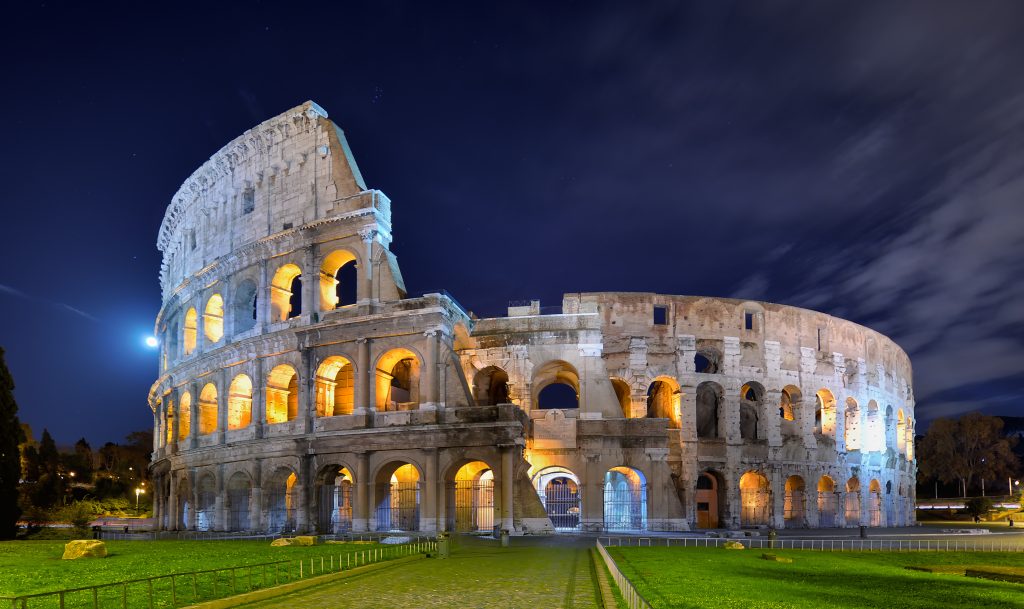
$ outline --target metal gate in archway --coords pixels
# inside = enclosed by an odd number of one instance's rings
[[[817,500],[819,520],[818,526],[824,528],[830,528],[838,526],[838,521],[837,517],[838,511],[838,496],[835,492],[819,491]]]
[[[247,485],[243,487],[233,487],[228,489],[228,501],[229,505],[228,518],[228,531],[250,531],[250,489]]]
[[[634,487],[624,484],[606,484],[604,494],[604,531],[639,531],[646,530],[646,483]]]
[[[784,499],[784,520],[785,526],[789,528],[806,526],[805,493],[803,490],[791,490],[786,492]]]
[[[419,527],[420,482],[396,482],[389,484],[388,496],[378,504],[376,511],[376,530],[381,531],[416,531]]]
[[[321,487],[320,504],[320,521],[322,530],[328,534],[346,533],[352,531],[352,513],[353,509],[352,496],[352,483],[344,479],[340,484],[326,484]]]
[[[740,494],[741,502],[741,526],[749,526],[770,525],[770,516],[771,496],[770,491],[760,490],[741,490]]]
[[[845,499],[845,520],[847,526],[856,526],[860,525],[860,513],[861,509],[860,502],[860,496],[859,492],[848,492]]]
[[[450,486],[449,501],[453,508],[449,513],[448,524],[449,529],[460,532],[469,532],[492,531],[494,527],[494,479],[479,479],[477,480],[460,480]]]
[[[868,513],[870,526],[877,527],[882,526],[882,514],[881,497],[879,493],[875,492],[871,492],[869,496],[869,511]]]
[[[272,532],[287,532],[294,531],[296,524],[294,519],[293,498],[283,484],[279,484],[267,496],[267,531]]]
[[[581,522],[581,499],[579,487],[572,479],[562,477],[550,480],[547,484],[541,497],[547,515],[555,529],[559,531],[572,531],[579,530]]]

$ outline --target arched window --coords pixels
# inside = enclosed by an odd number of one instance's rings
[[[579,377],[575,368],[567,362],[560,360],[552,360],[541,366],[535,371],[533,379],[533,390],[536,396],[535,407],[539,409],[571,409],[579,407]]]
[[[266,416],[268,424],[282,423],[296,419],[298,415],[298,375],[290,365],[282,364],[273,368],[267,377],[266,396]]]
[[[509,389],[508,385],[509,379],[508,374],[498,366],[487,366],[476,373],[473,380],[474,391],[477,404],[482,405],[493,405],[509,403]]]
[[[321,266],[320,279],[320,304],[321,310],[329,310],[349,305],[355,304],[357,299],[357,258],[353,253],[346,250],[336,250],[326,256]]]
[[[830,437],[835,437],[836,417],[836,400],[833,394],[827,389],[823,388],[817,391],[816,398],[815,433],[821,434]]]
[[[228,430],[240,429],[248,426],[251,422],[252,404],[252,380],[242,373],[234,378],[229,388],[228,405]]]
[[[805,485],[803,478],[799,476],[790,476],[786,481],[785,485],[784,508],[784,520],[787,528],[802,527],[806,526]]]
[[[751,471],[744,473],[739,482],[741,507],[741,526],[754,526],[770,524],[771,496],[769,483],[766,477],[758,472]]]
[[[316,409],[318,417],[353,414],[354,409],[354,379],[353,366],[349,360],[340,356],[332,356],[325,359],[318,368],[316,378]]]
[[[742,440],[756,440],[764,435],[760,419],[763,407],[764,388],[759,383],[751,382],[742,386],[740,392],[740,431]]]
[[[318,531],[322,534],[336,534],[350,532],[352,528],[354,497],[354,477],[349,468],[334,464],[323,467],[318,478],[319,513],[318,518]]]
[[[861,448],[861,436],[860,413],[857,401],[850,396],[846,401],[845,423],[844,436],[847,451],[858,450]]]
[[[696,429],[698,438],[709,439],[723,437],[724,429],[719,425],[720,409],[724,393],[722,387],[716,383],[710,382],[705,382],[698,385],[696,392]]]
[[[666,377],[657,379],[650,384],[647,394],[647,418],[664,418],[669,419],[671,427],[678,427],[678,419],[677,415],[681,394],[678,385],[675,380]]]
[[[451,530],[463,532],[492,532],[494,525],[497,521],[494,497],[494,473],[488,464],[482,461],[472,461],[463,465],[455,472],[454,477],[448,480],[449,490],[448,524]]]
[[[250,518],[250,497],[252,486],[248,475],[242,472],[235,472],[229,479],[227,487],[227,506],[228,522],[227,531],[247,531],[251,529]]]
[[[186,312],[185,319],[183,337],[184,355],[191,355],[195,350],[197,342],[197,322],[198,316],[195,308],[193,307]]]
[[[845,516],[846,526],[856,526],[860,524],[860,484],[857,477],[851,477],[846,484]]]
[[[224,315],[223,300],[220,294],[214,294],[208,300],[204,312],[204,334],[207,340],[211,343],[215,343],[221,340],[223,336],[223,325]]]
[[[647,529],[647,497],[646,480],[642,472],[634,468],[621,466],[610,469],[606,474],[604,481],[604,530],[609,531],[641,531]]]
[[[907,429],[906,418],[902,409],[897,411],[896,440],[899,453],[903,455],[907,455]]]
[[[828,475],[820,477],[817,487],[818,493],[817,500],[819,519],[818,527],[829,528],[834,527],[838,525],[837,517],[838,511],[838,496],[835,492],[835,482]]]
[[[192,401],[190,393],[186,391],[182,393],[179,402],[178,440],[183,440],[188,437],[191,431],[191,403]]]
[[[417,355],[410,350],[400,348],[391,350],[382,355],[378,361],[376,371],[376,407],[378,411],[414,410],[418,407],[420,400],[420,374],[421,364]]]
[[[258,293],[256,283],[249,279],[245,279],[238,284],[235,290],[232,311],[233,315],[234,333],[237,334],[247,331],[254,327],[257,319],[257,307]]]
[[[302,314],[301,289],[301,270],[296,264],[285,264],[276,271],[273,278],[270,291],[271,297],[271,317],[273,321],[284,321]]]
[[[581,523],[581,487],[579,478],[569,469],[559,466],[550,466],[539,471],[533,477],[533,482],[546,514],[556,531],[574,531],[579,530]]]
[[[218,405],[218,393],[214,384],[208,383],[203,388],[200,394],[198,405],[199,431],[200,435],[206,435],[217,431]]]
[[[374,502],[376,521],[376,531],[412,531],[419,530],[420,476],[419,470],[413,464],[401,462],[394,462],[381,467],[376,477],[374,487]]]
[[[631,391],[629,385],[621,379],[617,378],[610,379],[617,400],[625,418],[630,418],[632,413],[631,402]]]

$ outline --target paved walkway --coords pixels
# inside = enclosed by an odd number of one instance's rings
[[[431,558],[350,578],[266,601],[245,605],[246,609],[281,609],[299,607],[307,609],[386,607],[396,609],[430,607],[459,607],[463,609],[553,608],[576,609],[597,609],[601,608],[589,553],[593,541],[554,537],[543,539],[513,539],[511,548],[500,548],[497,541],[457,537],[451,557],[445,560]]]

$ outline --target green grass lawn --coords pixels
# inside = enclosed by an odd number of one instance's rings
[[[61,560],[64,543],[52,541],[0,541],[0,596],[28,594],[208,569],[243,566],[280,560],[292,560],[294,565],[303,558],[307,568],[312,557],[316,573],[320,572],[320,558],[325,557],[325,567],[330,571],[330,557],[334,556],[335,566],[340,556],[382,547],[368,544],[334,544],[305,547],[271,547],[269,541],[107,541],[108,558],[98,559]],[[274,572],[257,569],[250,574],[246,571],[236,573],[234,583],[229,573],[223,573],[215,579],[210,574],[196,579],[195,586],[199,596],[209,598],[225,595],[234,586],[239,592],[250,586],[254,588],[273,584]],[[192,578],[177,578],[176,595],[189,599],[193,593]],[[66,607],[91,606],[92,598],[90,593],[69,600]],[[288,571],[279,570],[277,577],[280,582],[291,580],[298,574],[297,567],[291,566]],[[159,597],[169,597],[170,581],[164,580],[155,584]],[[141,598],[145,584],[134,584],[129,591],[132,598]],[[107,588],[102,594],[116,598],[119,607],[121,588]],[[148,589],[144,603],[129,602],[129,606],[148,606]],[[157,602],[156,606],[171,607],[169,602]],[[51,606],[39,601],[39,607]],[[101,600],[100,606],[109,606]],[[34,601],[29,607],[37,607]]]
[[[943,607],[978,609],[987,607],[1024,608],[1024,585],[983,580],[956,575],[907,570],[907,566],[947,566],[951,572],[954,565],[1024,567],[1024,553],[904,552],[858,552],[772,551],[779,556],[792,558],[794,562],[789,564],[761,560],[761,550],[728,550],[713,548],[614,548],[607,548],[622,570],[654,608],[732,608],[755,609],[800,608],[854,608],[933,609]]]

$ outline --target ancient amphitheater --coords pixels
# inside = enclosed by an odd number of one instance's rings
[[[152,465],[157,521],[163,529],[347,532],[405,530],[510,531],[516,535],[551,531],[679,531],[699,528],[893,526],[914,522],[914,405],[909,358],[893,341],[867,328],[813,311],[763,302],[647,293],[567,293],[554,314],[534,301],[511,305],[505,317],[477,318],[447,294],[407,295],[392,244],[392,203],[382,192],[366,187],[343,133],[314,102],[307,102],[251,129],[222,148],[184,183],[169,206],[159,231],[163,304],[155,325],[161,341],[160,374],[149,395],[156,439]]]

